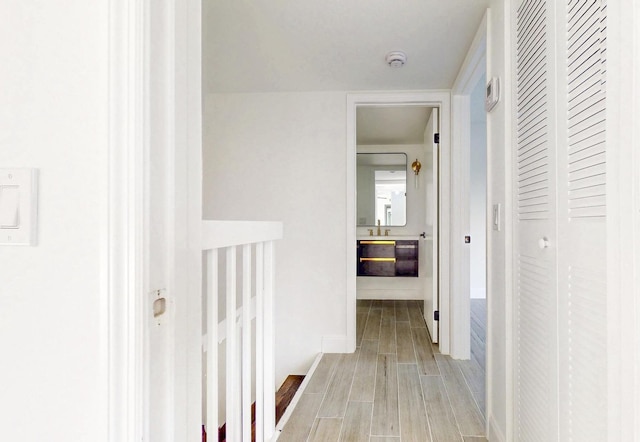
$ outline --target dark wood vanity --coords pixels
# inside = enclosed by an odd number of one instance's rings
[[[367,239],[369,240],[357,240],[357,276],[363,276],[411,277],[418,277],[418,240]]]

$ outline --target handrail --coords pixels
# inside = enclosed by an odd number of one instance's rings
[[[283,238],[283,225],[281,222],[261,221],[234,221],[204,220],[202,223],[202,250],[208,250],[254,243],[278,240]]]

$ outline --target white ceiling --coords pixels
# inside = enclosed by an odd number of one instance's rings
[[[488,0],[277,0],[203,0],[203,78],[205,92],[240,92],[447,89],[451,87],[488,4]],[[402,69],[392,69],[383,61],[386,53],[393,50],[403,50],[408,56],[407,64]]]
[[[424,140],[424,132],[431,112],[431,108],[419,106],[395,106],[393,107],[359,107],[356,112],[356,133],[357,145],[386,145],[409,144],[422,144]]]

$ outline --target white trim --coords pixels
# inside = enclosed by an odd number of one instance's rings
[[[273,442],[277,440],[296,407],[313,375],[323,356],[323,353],[319,353],[315,359],[291,401],[281,418],[276,427],[274,436],[272,439]]]
[[[502,33],[504,38],[503,52],[504,74],[502,81],[502,104],[505,108],[503,121],[497,121],[494,125],[489,117],[487,131],[488,137],[493,137],[493,132],[504,131],[504,155],[502,168],[504,175],[504,196],[502,216],[504,231],[504,268],[494,269],[492,255],[488,255],[487,272],[488,289],[487,309],[488,324],[504,320],[505,336],[494,335],[494,327],[487,327],[487,362],[486,366],[487,380],[487,415],[491,415],[494,402],[506,401],[505,427],[503,431],[509,441],[515,437],[514,424],[515,377],[514,336],[514,302],[513,249],[514,245],[513,223],[513,183],[512,150],[508,147],[516,145],[516,132],[514,128],[514,110],[517,104],[516,62],[514,47],[515,29],[517,7],[509,2],[504,2],[503,29],[493,29],[490,16],[488,23],[488,35],[494,35]],[[495,397],[488,392],[493,392],[493,384],[499,381],[491,376],[500,369],[500,362],[494,370],[494,362],[493,345],[504,337],[505,360],[504,365],[505,398]],[[495,272],[504,272],[504,307],[505,317],[492,317],[494,312],[491,281],[490,276]],[[488,194],[488,199],[493,203],[499,202],[501,195]],[[488,63],[486,76],[492,76],[496,69]],[[488,165],[493,164],[489,148],[487,160]],[[491,59],[491,49],[492,45],[488,45],[487,58]]]
[[[638,264],[640,249],[640,179],[637,172],[640,166],[640,130],[636,122],[640,111],[640,8],[636,0],[624,0],[607,4],[607,147],[607,294],[607,327],[608,411],[606,415],[609,441],[640,440],[640,301],[640,290]]]
[[[452,211],[451,222],[452,226],[451,233],[452,242],[451,249],[451,341],[450,355],[455,359],[468,359],[470,355],[470,249],[461,239],[470,232],[469,200],[470,160],[470,96],[473,90],[486,71],[487,14],[485,13],[454,84],[452,91],[452,155],[451,203]],[[492,212],[487,206],[487,214]],[[487,223],[487,229],[491,224]]]
[[[201,27],[202,17],[200,0],[169,0],[169,7],[165,15],[168,35],[159,35],[158,38],[168,38],[166,62],[171,73],[167,86],[170,93],[167,111],[173,124],[172,143],[174,150],[169,154],[173,164],[173,185],[169,190],[174,192],[171,199],[169,210],[171,221],[173,270],[172,280],[175,300],[173,387],[172,422],[173,433],[168,440],[201,440],[202,408],[202,392],[201,377],[202,351],[201,347],[202,265],[201,230],[202,224],[202,117],[201,62]]]
[[[424,289],[404,289],[385,288],[381,289],[357,289],[357,299],[378,300],[392,300],[396,299],[401,300],[424,300]],[[424,314],[430,316],[426,313]]]
[[[487,440],[494,442],[505,442],[506,438],[505,437],[500,430],[498,425],[497,425],[493,416],[489,416],[487,424],[488,428],[488,433]]]
[[[355,327],[356,307],[356,216],[355,212],[356,202],[355,190],[356,168],[356,107],[361,106],[428,106],[440,108],[441,188],[439,202],[440,200],[440,302],[439,347],[442,354],[449,354],[449,312],[450,308],[449,289],[450,285],[449,266],[449,257],[450,175],[450,133],[451,97],[449,91],[420,91],[418,92],[389,92],[351,93],[347,94],[347,114],[346,185],[347,189],[346,208],[346,244],[353,244],[355,247],[347,247],[347,261],[346,276],[346,346],[342,351],[350,353],[355,351],[356,345]]]
[[[255,243],[258,242],[279,240],[283,238],[283,226],[282,222],[240,221],[222,221],[204,220],[202,223],[202,239],[201,248],[204,250],[222,248],[230,246]]]
[[[452,96],[452,168],[451,191],[452,198],[451,233],[452,240],[451,249],[451,349],[450,353],[453,359],[469,359],[470,355],[470,246],[463,241],[463,237],[470,233],[470,193],[469,189],[470,173],[470,91],[464,91]]]
[[[144,219],[145,135],[144,108],[145,85],[144,42],[145,6],[142,2],[130,2],[123,0],[111,0],[109,10],[109,141],[105,192],[102,196],[103,223],[101,236],[102,250],[101,274],[103,280],[101,298],[103,351],[106,368],[107,393],[106,391],[108,440],[112,442],[138,441],[143,438],[145,430],[144,407],[144,386],[145,380],[143,359],[144,317]]]

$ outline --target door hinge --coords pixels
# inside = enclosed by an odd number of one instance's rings
[[[439,311],[434,311],[434,319],[435,321],[439,321]]]
[[[434,142],[435,144],[439,144],[440,140],[440,135],[439,133],[435,133],[434,136]]]
[[[466,236],[464,237],[464,241],[466,244],[470,244],[471,242],[471,236]]]

